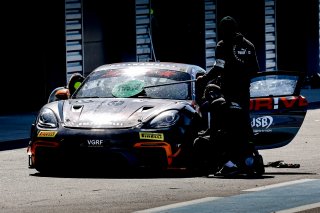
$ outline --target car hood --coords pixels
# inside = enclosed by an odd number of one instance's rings
[[[127,128],[132,127],[144,122],[162,112],[169,109],[179,109],[185,105],[186,101],[155,99],[136,99],[132,98],[128,99],[114,98],[98,98],[94,99],[70,99],[65,101],[63,107],[63,122],[66,127],[89,128]]]

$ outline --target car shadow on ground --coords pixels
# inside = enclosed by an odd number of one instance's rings
[[[316,173],[300,172],[291,172],[285,171],[287,172],[269,172],[265,174],[274,175],[319,175]]]
[[[112,165],[100,164],[94,166],[90,164],[88,165],[82,164],[78,165],[70,164],[65,164],[57,166],[45,167],[40,172],[36,169],[34,173],[30,173],[31,176],[44,177],[69,178],[84,178],[124,179],[167,178],[193,178],[193,177],[225,179],[264,179],[273,178],[278,175],[318,175],[315,173],[310,173],[295,171],[292,170],[300,167],[295,164],[287,164],[282,161],[277,161],[266,164],[265,168],[278,165],[287,166],[296,166],[291,168],[279,168],[279,172],[273,169],[270,171],[267,170],[262,173],[252,173],[249,175],[242,173],[230,176],[217,176],[213,174],[216,172],[203,168],[194,167],[184,168],[179,167],[175,168],[149,167],[134,167],[123,164]]]
[[[162,170],[158,170],[141,169],[137,170],[110,170],[106,171],[96,170],[75,170],[71,171],[49,172],[43,172],[45,173],[35,172],[29,176],[43,177],[64,178],[75,178],[108,179],[144,179],[148,178],[152,179],[157,178],[193,178],[197,177],[204,178],[230,179],[264,179],[273,178],[279,173],[266,173],[262,175],[252,175],[240,174],[232,176],[216,176],[213,174],[204,174],[194,173],[190,171],[184,169]],[[300,173],[301,175],[305,175],[307,173]],[[291,173],[294,174],[300,174],[298,173]]]
[[[117,179],[134,179],[157,178],[183,178],[198,177],[202,175],[194,174],[191,172],[180,170],[174,170],[176,171],[168,170],[164,171],[154,170],[140,169],[142,170],[121,170],[123,171],[115,170],[102,171],[92,170],[80,170],[82,171],[76,170],[71,171],[47,172],[35,172],[29,176],[45,177],[68,178],[91,178],[96,179],[94,178]]]

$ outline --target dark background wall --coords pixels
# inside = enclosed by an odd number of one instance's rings
[[[279,69],[303,72],[309,75],[313,73],[319,72],[319,4],[318,0],[310,0],[302,2],[298,0],[282,0],[277,2],[277,36],[278,58],[278,67]]]
[[[84,68],[85,74],[90,73],[96,67],[106,63],[112,63],[126,61],[136,61],[136,45],[135,12],[135,1],[129,0],[106,1],[94,0],[84,0],[83,3],[84,12],[83,19],[84,43]]]
[[[37,1],[28,1],[19,0],[15,1],[7,1],[2,4],[2,8],[6,13],[1,13],[1,18],[2,46],[1,51],[4,58],[2,62],[0,91],[1,91],[1,113],[13,113],[39,110],[40,106],[45,103],[51,90],[59,85],[64,85],[66,80],[65,63],[64,10],[64,1],[49,0],[45,1],[35,0]]]
[[[196,64],[205,67],[205,62],[204,19],[205,21],[204,12],[204,1],[194,0],[186,0],[182,3],[181,1],[165,0],[152,0],[152,8],[154,12],[152,23],[152,35],[154,44],[156,59],[160,61],[172,61]]]
[[[1,107],[0,114],[36,111],[46,102],[51,91],[55,88],[66,84],[65,13],[64,0],[31,1],[17,0],[2,2],[2,9],[8,13],[2,13],[0,21],[2,36],[2,44],[1,52],[3,57],[2,62],[0,91],[1,97]],[[104,1],[94,0],[83,0],[83,7],[84,71],[86,75],[98,66],[107,63],[136,60],[135,11],[135,1],[129,0]],[[154,13],[154,18],[152,24],[152,32],[156,56],[159,61],[173,61],[196,64],[205,67],[204,16],[204,1],[194,0],[179,1],[169,0],[151,0]],[[277,5],[277,40],[278,68],[284,70],[294,70],[303,72],[309,75],[319,72],[319,0],[309,0],[302,3],[298,0],[278,0]],[[217,17],[218,21],[225,15],[233,15],[239,23],[241,32],[255,44],[261,71],[265,69],[264,12],[264,0],[217,0]]]

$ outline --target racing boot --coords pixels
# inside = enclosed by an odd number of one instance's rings
[[[256,155],[246,157],[244,161],[245,162],[243,166],[244,166],[244,170],[247,175],[250,176],[260,177],[261,176],[265,173],[265,170],[262,156],[259,154],[254,154]]]

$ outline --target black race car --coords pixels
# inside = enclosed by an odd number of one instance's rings
[[[29,166],[41,172],[72,164],[81,166],[89,164],[90,167],[99,166],[105,170],[109,168],[140,167],[154,167],[163,168],[183,165],[188,158],[188,150],[197,134],[200,116],[195,99],[195,86],[194,79],[199,75],[204,74],[205,70],[198,66],[185,64],[157,62],[149,63],[120,63],[101,66],[88,75],[76,92],[69,99],[67,89],[59,88],[53,94],[55,98],[49,96],[49,103],[42,107],[36,120],[32,127],[31,140],[28,148]]]
[[[32,127],[30,141],[27,152],[29,157],[29,168],[34,168],[40,172],[48,172],[62,168],[87,167],[94,167],[104,171],[112,169],[126,170],[128,168],[154,168],[158,169],[183,168],[193,165],[192,158],[192,145],[199,131],[207,127],[197,105],[195,81],[198,75],[203,75],[206,71],[199,66],[179,63],[159,62],[133,62],[131,63],[119,63],[104,65],[97,68],[86,77],[74,94],[70,96],[67,88],[60,87],[52,93],[47,104],[42,107]],[[251,93],[252,126],[255,133],[254,143],[258,149],[273,148],[286,145],[294,138],[303,122],[307,107],[307,102],[305,98],[299,95],[301,77],[292,72],[266,72],[260,74],[252,80]]]

